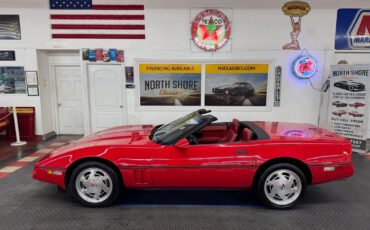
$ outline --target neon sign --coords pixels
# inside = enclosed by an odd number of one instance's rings
[[[317,61],[315,60],[310,56],[301,56],[295,60],[293,66],[293,71],[296,77],[300,78],[301,79],[309,79],[314,76],[317,70]]]

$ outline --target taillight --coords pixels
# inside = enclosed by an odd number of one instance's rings
[[[352,148],[350,144],[349,147],[344,150],[343,153],[345,162],[352,162]]]

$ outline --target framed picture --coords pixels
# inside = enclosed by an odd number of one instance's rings
[[[135,83],[134,82],[134,70],[133,66],[126,66],[125,69],[126,83],[129,84]]]
[[[247,63],[243,64],[234,64],[226,63],[224,64],[219,63],[215,64],[205,64],[205,106],[242,106],[249,107],[256,106],[267,107],[267,89],[269,65],[268,63],[264,64],[251,64]]]
[[[140,102],[140,106],[201,106],[201,64],[189,64],[185,63],[181,64],[155,64],[150,63],[146,64],[139,64],[139,72]]]
[[[28,96],[39,96],[39,90],[38,86],[28,86],[27,88]]]
[[[15,51],[0,51],[0,61],[15,61]]]
[[[38,78],[37,71],[28,71],[24,72],[26,73],[26,83],[28,86],[31,85],[38,85]]]
[[[0,67],[0,94],[26,94],[26,87],[25,74],[24,67]]]
[[[20,20],[19,15],[0,15],[0,40],[21,40],[21,35]]]

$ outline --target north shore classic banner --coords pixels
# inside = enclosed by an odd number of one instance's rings
[[[266,106],[267,90],[269,64],[206,64],[205,71],[206,69],[205,78],[205,106]]]
[[[140,106],[201,106],[201,64],[139,64],[140,92]]]
[[[369,98],[368,88],[370,87],[370,65],[336,65],[331,66],[330,93],[330,108],[329,119],[331,130],[344,137],[350,139],[352,143],[352,147],[355,152],[363,153],[366,151],[366,147],[368,116],[368,112],[369,108],[368,104]]]

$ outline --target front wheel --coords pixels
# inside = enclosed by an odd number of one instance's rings
[[[266,205],[272,208],[279,209],[285,209],[293,207],[303,196],[305,192],[306,188],[306,179],[304,173],[297,167],[291,164],[283,163],[273,165],[268,168],[263,172],[258,181],[258,186],[257,190],[260,198]]]
[[[84,206],[95,207],[102,207],[107,206],[113,202],[117,199],[120,193],[120,181],[118,176],[113,169],[106,165],[102,163],[98,162],[87,162],[78,166],[72,173],[70,182],[68,188],[72,195],[78,202]]]

